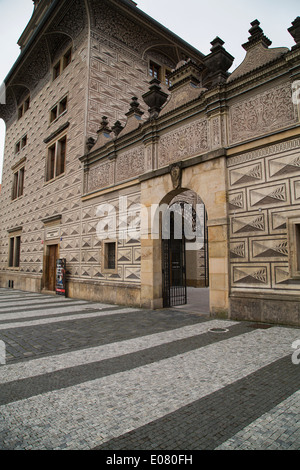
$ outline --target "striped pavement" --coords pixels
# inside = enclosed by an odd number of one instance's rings
[[[0,365],[0,450],[128,450],[175,451],[214,450],[300,450],[300,365],[292,362],[293,346],[300,338],[300,329],[215,319],[203,314],[195,314],[174,309],[153,311],[23,292],[9,289],[0,289],[0,343],[5,346],[5,364]]]

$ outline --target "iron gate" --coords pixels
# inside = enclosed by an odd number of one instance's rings
[[[175,306],[187,304],[186,269],[185,242],[184,236],[180,239],[175,239],[174,234],[174,218],[171,212],[170,223],[170,236],[166,239],[162,239],[162,259],[163,267],[162,265],[163,277],[163,305],[165,308]]]
[[[182,202],[177,202],[175,210],[173,204],[169,207],[174,209],[170,211],[170,225],[167,231],[167,237],[162,236],[162,261],[163,283],[163,306],[166,308],[174,306],[185,305],[187,301],[186,257],[186,241],[184,227],[184,222],[182,225],[182,234],[177,232],[175,238],[174,213],[180,214],[183,221],[185,220],[188,226],[192,227],[192,233],[196,233],[196,226],[200,227],[200,232],[203,240],[204,274],[204,286],[209,287],[209,272],[208,249],[208,240],[207,213],[203,205],[203,214],[198,216],[193,208],[191,220],[187,219],[184,208],[186,203]],[[162,233],[165,233],[163,228]]]

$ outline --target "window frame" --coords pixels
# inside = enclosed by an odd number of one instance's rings
[[[20,139],[19,139],[15,145],[15,154],[18,154],[23,148],[27,146],[28,140],[27,134],[26,134]]]
[[[155,62],[151,60],[150,59],[149,66],[149,74],[153,79],[155,78],[161,81],[162,71],[162,66]],[[156,73],[157,75],[157,76],[155,75]]]
[[[61,177],[65,174],[66,168],[67,143],[67,134],[65,134],[60,136],[50,143],[47,148],[46,164],[45,173],[45,182],[49,183],[56,180],[56,179]],[[64,141],[63,154],[63,165],[58,161],[62,159],[61,149],[62,149],[61,145]],[[58,173],[57,169],[59,165],[63,167],[63,170]]]
[[[56,121],[63,115],[67,112],[68,108],[68,95],[66,95],[60,100],[51,108],[49,117],[50,125],[54,122]]]
[[[289,259],[289,269],[291,278],[296,279],[300,279],[300,217],[292,217],[288,219],[288,224],[287,222],[288,232]]]
[[[9,233],[8,254],[8,269],[15,270],[16,270],[20,269],[21,261],[21,243],[22,229],[18,229],[13,231]]]
[[[18,115],[18,120],[20,120],[28,110],[30,107],[30,95],[29,93],[26,97],[18,107],[18,111],[17,109]]]
[[[66,51],[54,64],[52,68],[52,81],[54,81],[59,77],[72,61],[73,51],[71,45]]]
[[[12,201],[18,199],[23,196],[24,192],[25,169],[25,168],[25,164],[19,167],[20,168],[14,170],[13,175],[12,196]]]
[[[117,274],[118,272],[118,243],[116,239],[106,239],[108,240],[103,240],[102,245],[102,266],[101,271],[105,274]],[[114,267],[109,267],[108,251],[109,247],[109,246],[113,246],[114,244]]]

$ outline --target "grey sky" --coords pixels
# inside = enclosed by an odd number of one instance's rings
[[[218,35],[225,43],[224,47],[236,58],[231,71],[243,61],[245,53],[241,46],[249,37],[250,24],[254,19],[258,19],[265,34],[272,42],[272,47],[291,47],[294,43],[287,30],[295,18],[300,15],[299,0],[215,0],[210,2],[199,0],[136,0],[139,8],[151,16],[205,54],[210,52],[210,42]],[[33,5],[32,0],[0,0],[0,83],[4,80],[19,53],[19,48],[16,44],[33,11]],[[4,123],[0,119],[0,180],[2,173],[2,160],[5,128]]]

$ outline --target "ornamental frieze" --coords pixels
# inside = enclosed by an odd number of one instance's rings
[[[116,183],[138,176],[144,173],[145,169],[145,164],[144,147],[141,146],[118,155],[116,162]]]
[[[240,142],[285,126],[295,122],[295,118],[294,109],[292,101],[292,91],[290,83],[286,83],[260,94],[231,106],[229,115],[230,143]]]
[[[109,161],[105,161],[105,162],[91,168],[88,173],[88,193],[108,186],[114,183],[113,166],[113,162]]]
[[[208,124],[207,120],[200,120],[187,125],[166,134],[161,137],[159,142],[158,157],[158,166],[162,167],[166,165],[207,151],[209,147]]]
[[[109,4],[111,2],[100,2],[96,0],[90,0],[92,23],[92,28],[101,31],[102,34],[115,40],[132,50],[141,53],[149,47],[160,42],[159,38],[155,37],[155,33],[150,33],[144,28],[142,26],[121,14]]]

